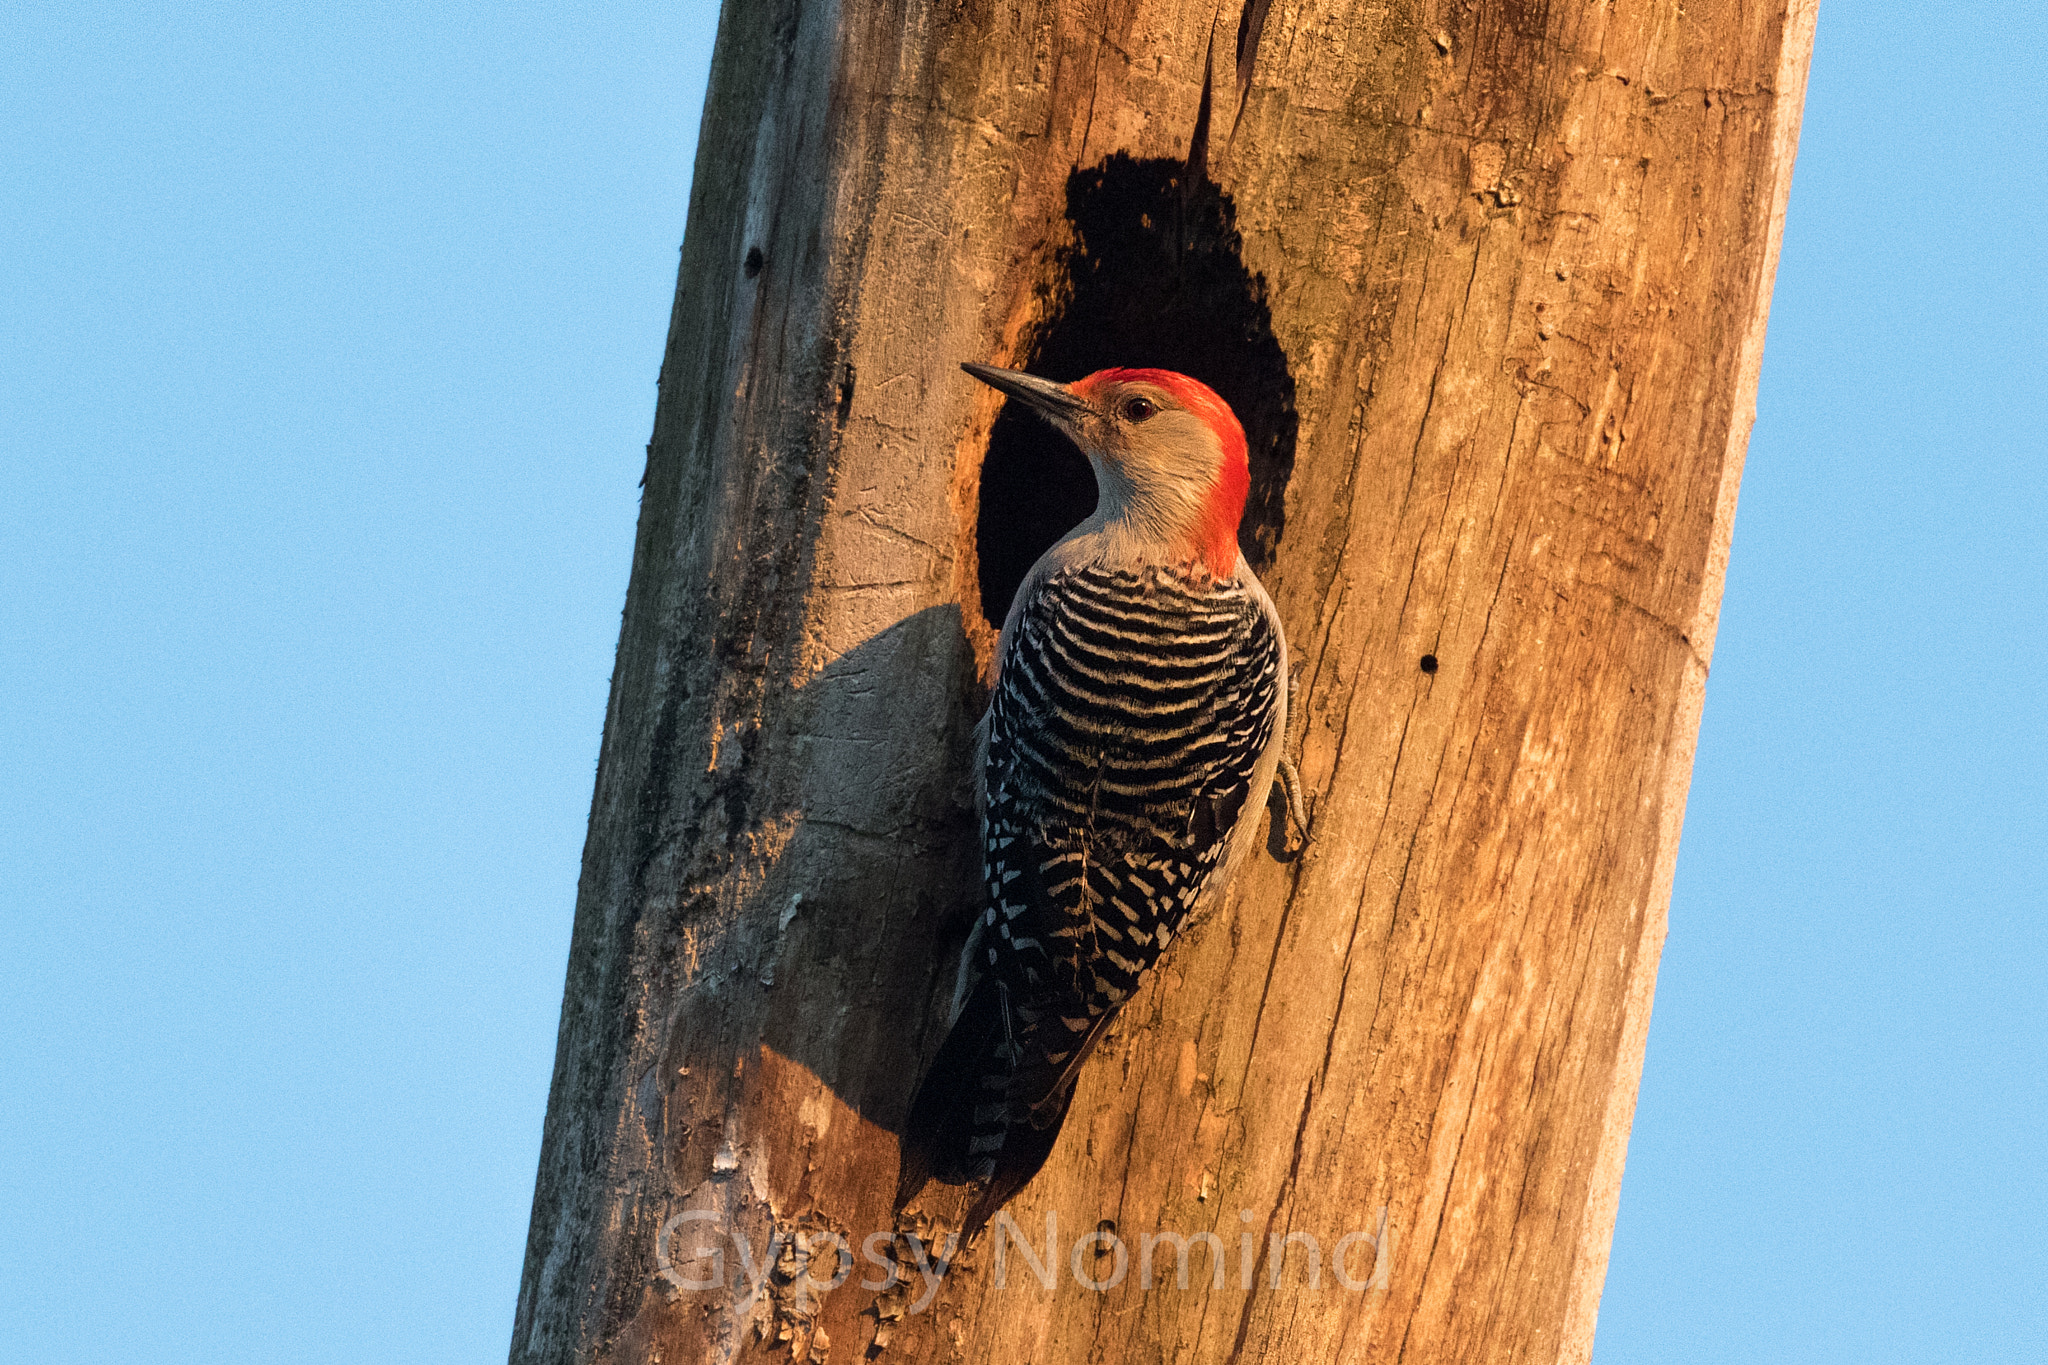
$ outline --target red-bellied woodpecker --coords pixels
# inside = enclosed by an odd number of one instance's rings
[[[1068,385],[974,363],[962,368],[1043,416],[1087,454],[1099,489],[1096,511],[1037,560],[1011,602],[1000,638],[995,693],[978,733],[986,902],[964,953],[951,1030],[915,1097],[904,1136],[898,1207],[930,1179],[983,1185],[963,1230],[970,1236],[1041,1168],[1064,1121],[1081,1064],[1153,964],[1194,915],[1213,902],[1256,837],[1259,811],[1282,766],[1288,697],[1287,646],[1271,600],[1240,554],[1236,536],[1249,485],[1245,435],[1228,405],[1200,381],[1158,369],[1105,369]],[[1290,809],[1299,810],[1288,768]]]

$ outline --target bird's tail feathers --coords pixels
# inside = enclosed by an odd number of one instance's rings
[[[990,975],[976,984],[916,1093],[902,1139],[896,1207],[899,1213],[930,1179],[949,1184],[977,1183],[982,1186],[962,1228],[963,1241],[970,1239],[1037,1174],[1051,1154],[1070,1107],[1080,1068],[1116,1015],[1114,1008],[1093,1019],[1081,1037],[1068,1036],[1056,1063],[1045,1051],[1044,1028],[1021,1028],[1004,982]]]
[[[955,1185],[982,1178],[993,1169],[992,1155],[1000,1146],[1008,1115],[1007,1092],[1017,1056],[1008,1022],[1002,982],[986,975],[968,996],[913,1099],[901,1141],[896,1208],[900,1211],[929,1179]]]

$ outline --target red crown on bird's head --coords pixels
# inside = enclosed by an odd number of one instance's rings
[[[1222,456],[1216,483],[1211,488],[1189,547],[1216,577],[1225,577],[1234,571],[1238,554],[1237,533],[1249,489],[1248,447],[1243,428],[1228,404],[1205,383],[1178,372],[1152,368],[1111,368],[1093,372],[1068,386],[1077,394],[1089,398],[1104,385],[1137,383],[1150,385],[1167,393],[1175,403],[1201,419],[1217,439]]]

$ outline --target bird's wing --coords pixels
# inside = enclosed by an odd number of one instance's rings
[[[1280,642],[1269,615],[1241,584],[1230,580],[1193,587],[1168,579],[1092,566],[1060,570],[1028,589],[1007,626],[1001,673],[984,726],[984,906],[954,1026],[915,1096],[907,1127],[899,1206],[926,1177],[987,1182],[973,1225],[1034,1175],[1050,1152],[1082,1063],[1149,969],[1213,888],[1245,821],[1256,817],[1255,791],[1279,715]]]
[[[1024,1028],[1012,1097],[1038,1115],[1072,1083],[1074,1070],[1101,1030],[1201,902],[1247,811],[1256,817],[1252,786],[1277,722],[1280,643],[1265,611],[1233,583],[1202,594],[1104,569],[1077,569],[1051,576],[1021,611],[989,719],[987,789],[988,966],[1006,972]]]

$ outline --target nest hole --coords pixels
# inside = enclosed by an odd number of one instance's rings
[[[1238,539],[1255,571],[1270,567],[1284,531],[1284,496],[1294,459],[1297,430],[1295,387],[1283,352],[1272,331],[1264,279],[1244,267],[1231,199],[1214,182],[1175,159],[1138,160],[1121,153],[1070,175],[1065,193],[1073,244],[1060,255],[1050,290],[1055,300],[1019,367],[1064,382],[1112,366],[1165,368],[1201,379],[1229,403],[1246,431],[1251,485]],[[1008,403],[994,424],[981,475],[977,528],[982,613],[999,630],[1017,588],[1038,557],[1095,508],[1095,485],[1086,460],[1066,439],[1014,403]]]

